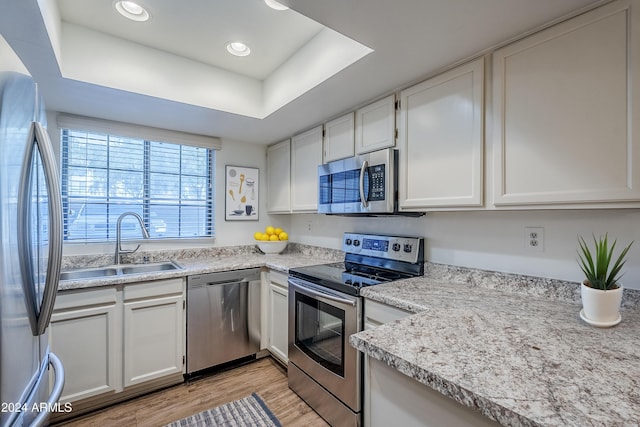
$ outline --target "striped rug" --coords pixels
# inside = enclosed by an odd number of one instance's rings
[[[270,410],[264,402],[256,393],[252,393],[252,395],[182,419],[166,425],[164,427],[206,427],[210,426],[243,427],[247,426],[256,427],[282,427],[278,419]]]

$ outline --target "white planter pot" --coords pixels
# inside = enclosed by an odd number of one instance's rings
[[[581,286],[581,296],[583,308],[581,316],[586,322],[594,325],[603,327],[612,326],[620,322],[621,318],[619,311],[623,294],[623,288],[621,285],[619,288],[610,290],[603,290],[591,288],[583,283]]]

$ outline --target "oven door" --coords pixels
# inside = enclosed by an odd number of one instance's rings
[[[361,321],[362,306],[361,298],[343,294],[299,278],[290,277],[288,282],[289,286],[289,336],[288,355],[290,363],[294,364],[354,411],[359,412],[361,408],[360,398],[361,388],[361,357],[359,352],[348,343],[349,336],[362,330]]]

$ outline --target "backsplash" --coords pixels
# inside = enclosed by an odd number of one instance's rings
[[[501,291],[523,294],[571,303],[581,303],[580,284],[575,282],[493,271],[426,262],[425,267],[425,276],[442,281],[459,282],[490,289]],[[640,308],[640,290],[632,289],[625,289],[623,298],[622,307],[635,309]]]
[[[478,269],[426,262],[425,267],[425,276],[439,281],[464,283],[500,291],[517,293],[577,304],[581,302],[579,283],[555,279]],[[146,256],[148,263],[174,260],[211,259],[246,255],[260,253],[255,245],[234,246],[157,251],[144,251],[123,255],[121,263],[143,263]],[[290,242],[283,254],[298,254],[302,256],[319,258],[319,263],[344,261],[344,253],[340,250],[326,248]],[[113,254],[107,255],[84,255],[64,256],[62,266],[63,271],[82,268],[100,267],[113,264]],[[626,308],[640,308],[640,290],[632,289],[625,289],[622,306]]]
[[[157,251],[140,251],[133,254],[122,254],[122,264],[142,263],[146,261],[151,263],[171,260],[212,259],[224,257],[240,256],[250,254],[261,253],[255,245],[232,246],[205,248],[197,248]],[[114,254],[101,254],[99,255],[75,255],[63,257],[62,266],[63,271],[75,269],[99,267],[110,265],[114,263]],[[344,259],[343,251],[289,242],[282,254],[294,254],[299,253],[300,255],[316,257],[323,260],[334,260],[338,262]]]

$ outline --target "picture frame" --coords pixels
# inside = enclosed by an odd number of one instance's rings
[[[225,165],[225,221],[259,221],[259,168],[229,165]]]

